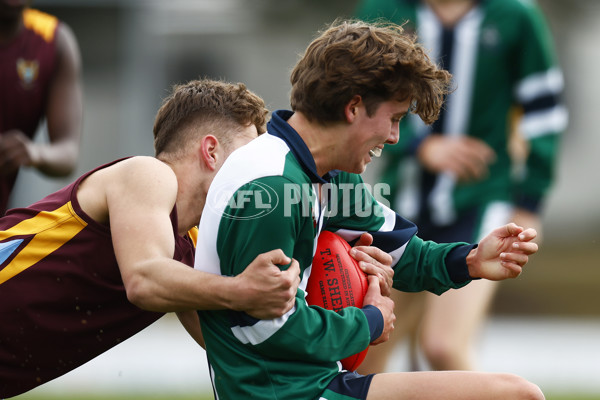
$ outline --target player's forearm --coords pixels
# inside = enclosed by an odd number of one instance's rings
[[[139,272],[129,275],[126,284],[127,297],[132,303],[141,308],[149,311],[166,312],[193,310],[224,309],[232,307],[235,291],[233,278],[225,277],[196,270],[172,260],[168,268],[164,265],[152,267],[139,268]]]
[[[183,311],[176,314],[181,323],[189,334],[202,348],[205,348],[205,344],[199,320],[198,314],[194,311]]]
[[[34,143],[31,148],[32,158],[31,166],[34,167],[44,174],[50,176],[65,176],[70,174],[75,168],[79,155],[79,144],[71,141],[64,141],[64,142],[52,144],[40,144]]]

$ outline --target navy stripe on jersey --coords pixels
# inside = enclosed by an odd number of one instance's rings
[[[454,43],[454,29],[444,28],[440,31],[442,47],[441,47],[439,57],[439,61],[442,68],[452,72],[452,59]],[[433,123],[432,128],[432,132],[442,132],[444,127],[444,123],[446,115],[446,107],[442,107],[438,119]]]
[[[446,257],[446,264],[448,273],[453,282],[458,283],[463,282],[474,279],[469,275],[468,270],[464,268],[466,258],[470,251],[477,247],[477,244],[470,244],[456,247],[450,251]]]
[[[382,334],[384,325],[383,317],[380,310],[374,306],[370,305],[367,305],[362,308],[362,310],[367,318],[370,332],[370,337],[374,340]]]
[[[398,243],[407,243],[417,232],[417,228],[415,224],[410,221],[403,218],[396,214],[396,220],[394,230],[390,232],[369,232],[373,237],[373,245],[388,253],[395,251],[398,247]]]
[[[243,327],[252,326],[259,322],[260,320],[249,315],[244,312],[233,311],[231,310],[229,314],[231,321],[230,327],[238,326]]]
[[[543,110],[550,109],[560,103],[559,96],[552,94],[547,95],[535,98],[528,102],[522,104],[525,113],[533,112],[539,110]]]

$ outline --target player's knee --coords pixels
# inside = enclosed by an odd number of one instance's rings
[[[503,374],[502,378],[507,385],[510,389],[507,391],[511,392],[510,397],[511,398],[523,400],[544,400],[545,396],[539,387],[533,383],[528,381],[525,379],[516,375],[510,374]]]
[[[464,365],[468,352],[450,341],[440,337],[430,337],[424,336],[421,340],[421,346],[425,357],[433,369],[438,370],[448,370],[467,369]]]
[[[526,400],[543,400],[546,398],[545,397],[543,393],[539,387],[533,383],[526,380],[522,386],[523,397],[522,398]]]

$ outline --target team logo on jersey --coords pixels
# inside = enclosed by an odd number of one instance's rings
[[[483,47],[490,50],[497,49],[500,44],[500,34],[498,30],[495,26],[486,26],[481,31],[481,42]]]
[[[37,60],[27,60],[19,58],[16,63],[17,72],[21,82],[22,86],[26,89],[32,88],[34,84],[37,79],[39,71],[39,64]]]

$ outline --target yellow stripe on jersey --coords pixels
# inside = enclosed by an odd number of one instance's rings
[[[27,29],[32,30],[42,37],[48,43],[52,42],[58,22],[58,18],[38,10],[28,8],[24,10],[23,17],[24,24]]]
[[[194,227],[187,232],[187,233],[192,241],[195,248],[197,244],[198,234],[198,227]]]
[[[87,226],[87,223],[77,216],[70,201],[61,207],[53,211],[44,211],[29,219],[22,221],[8,230],[0,232],[0,242],[15,236],[33,236],[29,243],[0,271],[0,284],[1,284],[32,266],[62,246]]]

